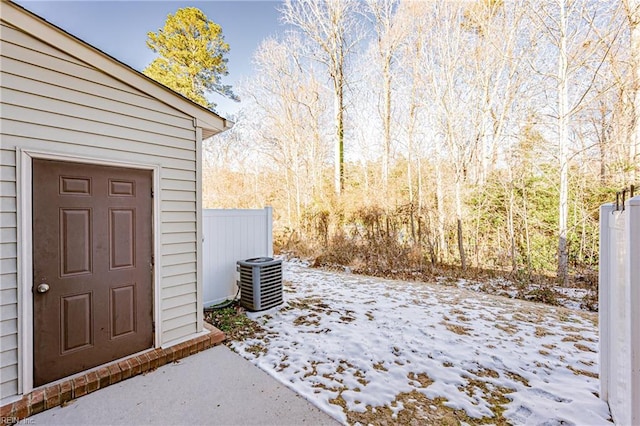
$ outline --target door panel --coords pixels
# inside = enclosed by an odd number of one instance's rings
[[[135,332],[136,328],[136,303],[135,298],[136,290],[135,285],[128,285],[111,289],[110,307],[111,337],[114,338],[124,336]]]
[[[135,210],[131,209],[110,209],[109,237],[110,259],[110,269],[127,268],[135,267],[134,261],[135,245]]]
[[[34,368],[34,385],[38,386],[152,347],[153,343],[152,230],[152,171],[33,159]],[[41,283],[49,286],[46,292],[37,291]]]
[[[92,250],[91,237],[92,233],[91,218],[91,209],[70,209],[60,208],[60,224],[59,228],[61,275],[66,276],[91,273],[91,258]]]
[[[61,297],[61,327],[60,331],[61,335],[61,355],[80,348],[87,347],[93,345],[91,318],[92,320],[92,306],[91,293],[81,294]]]

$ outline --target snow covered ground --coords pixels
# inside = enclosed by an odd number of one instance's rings
[[[477,423],[551,425],[567,424],[584,425],[608,424],[610,418],[607,405],[598,398],[598,342],[596,314],[516,300],[435,284],[413,283],[322,271],[294,262],[284,262],[285,303],[277,308],[249,315],[265,327],[265,334],[231,345],[236,351],[343,423],[366,423],[440,424]]]

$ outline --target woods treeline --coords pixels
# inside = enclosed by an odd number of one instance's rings
[[[273,206],[278,248],[314,258],[320,263],[345,265],[369,273],[431,271],[447,268],[500,271],[518,277],[551,276],[566,284],[570,277],[592,275],[598,264],[598,205],[615,199],[615,192],[638,181],[639,67],[638,0],[614,1],[578,0],[540,1],[536,0],[424,1],[286,0],[280,8],[284,34],[265,40],[254,54],[255,74],[236,89],[243,102],[233,129],[209,141],[205,146],[204,207],[239,208]]]

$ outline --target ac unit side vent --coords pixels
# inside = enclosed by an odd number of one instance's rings
[[[241,295],[241,305],[246,309],[253,311],[259,311],[269,309],[283,303],[282,268],[282,261],[266,257],[261,258],[255,258],[237,262],[237,267],[239,274],[238,286],[240,287]]]

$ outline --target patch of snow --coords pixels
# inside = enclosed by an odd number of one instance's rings
[[[493,417],[489,393],[494,390],[509,399],[503,416],[514,424],[609,424],[609,411],[606,403],[598,398],[598,338],[595,314],[559,308],[468,291],[469,282],[459,281],[453,285],[438,278],[442,285],[398,281],[312,269],[301,262],[284,262],[285,304],[267,311],[248,314],[268,331],[265,336],[231,344],[236,351],[343,423],[348,421],[341,402],[348,411],[363,412],[369,407],[388,407],[395,416],[404,408],[398,394],[418,391],[430,399],[445,398],[445,406],[463,410],[472,418]],[[250,350],[261,346],[265,351]]]

